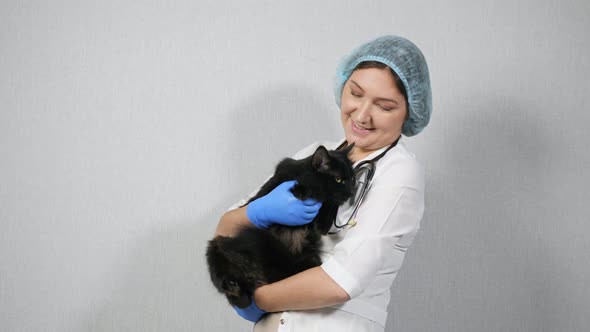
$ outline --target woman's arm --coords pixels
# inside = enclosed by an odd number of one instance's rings
[[[254,301],[258,307],[268,312],[273,312],[289,310],[299,310],[312,309],[326,307],[346,302],[350,299],[349,295],[332,279],[326,274],[322,268],[318,266],[307,270],[277,282],[260,287],[254,292]]]
[[[215,237],[220,235],[223,236],[227,236],[231,237],[235,235],[240,228],[246,226],[254,226],[249,220],[246,214],[246,206],[244,206],[239,208],[226,212],[221,218],[219,222],[215,233]]]

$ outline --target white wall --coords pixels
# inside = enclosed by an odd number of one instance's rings
[[[408,142],[427,169],[427,208],[422,228],[394,285],[387,331],[585,331],[589,325],[590,279],[588,146],[590,72],[589,1],[291,1],[102,1],[1,1],[0,12],[0,331],[248,331],[250,325],[235,315],[210,284],[204,263],[204,249],[223,210],[262,181],[279,159],[318,139],[338,139],[341,133],[331,91],[332,74],[338,60],[355,45],[383,34],[399,34],[412,40],[424,51],[431,68],[434,109],[430,127]]]

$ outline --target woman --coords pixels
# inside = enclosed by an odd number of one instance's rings
[[[257,289],[251,307],[235,310],[243,317],[256,323],[254,331],[383,331],[386,321],[391,285],[401,266],[406,251],[418,230],[424,209],[424,176],[422,168],[405,146],[400,135],[415,136],[428,124],[431,111],[431,92],[427,64],[420,50],[408,40],[394,36],[384,36],[362,45],[345,58],[338,68],[335,84],[335,99],[340,108],[345,140],[335,143],[317,142],[301,150],[292,158],[299,159],[308,156],[321,144],[332,150],[354,143],[354,147],[349,156],[355,166],[363,165],[357,176],[367,176],[369,167],[373,167],[373,175],[365,195],[354,203],[341,206],[330,234],[322,238],[322,265]],[[239,225],[264,225],[272,220],[281,224],[296,225],[308,223],[316,214],[322,204],[308,200],[300,202],[291,195],[288,185],[281,185],[267,195],[241,208],[247,198],[236,204],[221,218],[216,235],[232,235]]]

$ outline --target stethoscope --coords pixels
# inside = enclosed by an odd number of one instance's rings
[[[349,227],[354,227],[357,223],[355,218],[358,210],[362,202],[370,188],[373,176],[374,176],[376,168],[376,162],[380,159],[391,149],[396,146],[401,137],[401,134],[390,146],[381,153],[372,159],[363,161],[354,167],[355,179],[356,181],[355,194],[350,198],[349,205],[355,205],[346,223],[339,225],[335,217],[333,221],[333,227],[335,230],[327,232],[329,234],[335,234],[339,232],[344,228]],[[345,146],[348,143],[345,141],[337,148],[338,150]]]

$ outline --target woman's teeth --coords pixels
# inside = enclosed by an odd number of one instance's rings
[[[370,130],[372,129],[366,128],[353,122],[353,124],[357,129],[362,130]]]

